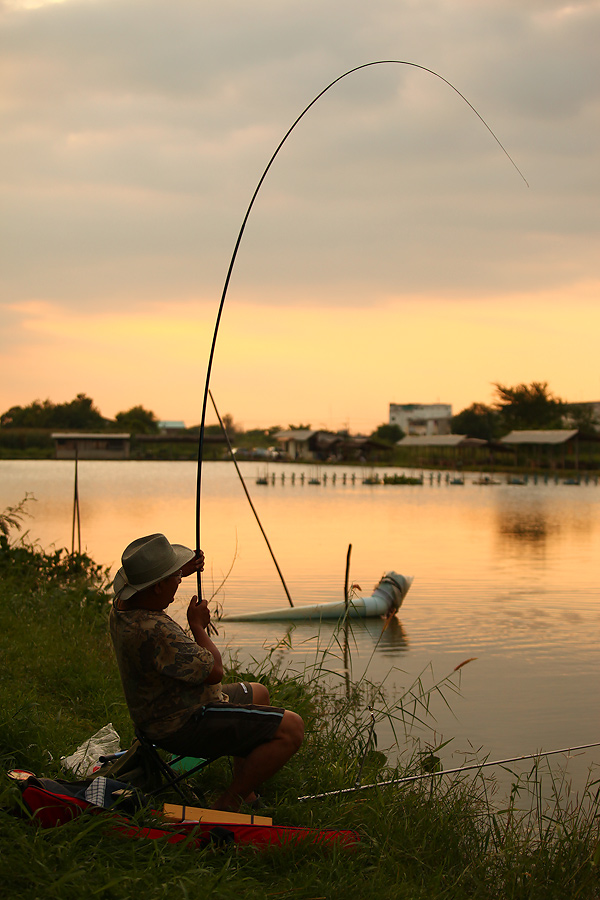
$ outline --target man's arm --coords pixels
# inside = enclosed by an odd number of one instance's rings
[[[197,644],[210,652],[213,657],[214,663],[210,673],[207,679],[207,684],[216,684],[222,681],[223,673],[223,667],[221,655],[206,631],[206,629],[210,621],[210,612],[205,598],[199,602],[197,596],[193,596],[188,607],[187,614],[188,623]]]

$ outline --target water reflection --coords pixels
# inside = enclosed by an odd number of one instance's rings
[[[406,652],[409,648],[409,642],[404,627],[396,615],[386,619],[375,619],[361,620],[352,624],[352,628],[355,633],[359,630],[370,637],[374,647],[376,647],[378,652],[392,655],[398,652]]]
[[[555,519],[550,519],[543,510],[526,511],[510,509],[498,509],[497,527],[500,538],[508,543],[513,542],[538,545],[547,542],[550,537],[558,536],[561,530],[559,521]]]
[[[538,496],[534,487],[524,499],[504,497],[495,510],[495,522],[496,540],[499,554],[507,554],[508,558],[516,556],[538,561],[543,561],[563,552],[566,544],[572,540],[591,539],[595,526],[591,513],[593,508],[587,501],[589,497],[582,497],[583,502],[576,505],[576,514],[574,514],[574,506],[559,494],[550,499],[546,496]]]

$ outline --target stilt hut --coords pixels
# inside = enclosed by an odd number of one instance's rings
[[[515,430],[500,439],[501,444],[510,446],[515,448],[516,465],[532,463],[538,468],[555,468],[559,466],[564,470],[567,466],[567,457],[570,457],[568,468],[578,469],[579,462],[578,429],[557,429],[555,430]]]

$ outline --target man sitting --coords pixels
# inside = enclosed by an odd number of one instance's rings
[[[215,803],[214,808],[237,812],[242,802],[252,803],[261,783],[280,769],[300,747],[304,733],[303,721],[295,712],[270,706],[268,689],[260,683],[221,684],[223,669],[221,656],[209,635],[210,612],[206,601],[193,596],[186,612],[193,639],[164,611],[172,602],[182,578],[204,568],[204,554],[200,551],[198,558],[188,547],[170,543],[163,534],[154,534],[132,541],[122,555],[122,565],[113,582],[114,600],[109,619],[111,634],[127,704],[135,726],[160,747],[178,754],[207,758],[229,755],[234,757],[233,782]]]

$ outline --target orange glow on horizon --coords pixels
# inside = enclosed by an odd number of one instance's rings
[[[225,308],[218,339],[211,383],[221,413],[230,412],[237,423],[247,428],[300,421],[334,429],[347,424],[352,431],[371,430],[387,419],[389,402],[449,402],[456,413],[473,402],[491,402],[494,382],[513,384],[535,380],[548,381],[552,392],[570,401],[600,400],[600,382],[595,365],[595,336],[600,325],[599,283],[584,283],[553,291],[483,298],[479,301],[417,296],[387,298],[368,309],[264,304],[233,299]],[[182,419],[189,425],[199,421],[207,358],[216,314],[214,302],[186,300],[152,304],[137,313],[71,311],[59,305],[40,301],[11,309],[28,344],[12,341],[4,355],[8,371],[17,366],[22,375],[22,394],[15,398],[7,381],[0,388],[1,410],[45,398],[62,403],[81,391],[90,395],[106,417],[139,403],[153,410],[159,418]]]

